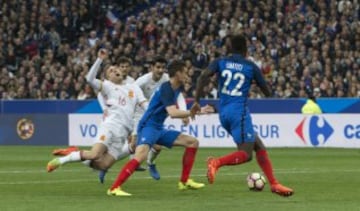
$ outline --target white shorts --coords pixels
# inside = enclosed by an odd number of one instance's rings
[[[124,127],[120,125],[116,127],[110,126],[106,124],[101,124],[98,130],[98,131],[95,143],[99,143],[104,144],[107,148],[109,154],[115,158],[113,159],[119,160],[129,155],[130,153],[129,149],[128,142],[129,131]]]

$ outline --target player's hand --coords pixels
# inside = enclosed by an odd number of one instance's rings
[[[195,115],[201,111],[201,108],[198,102],[194,102],[190,110],[190,116],[193,121],[195,119]]]
[[[206,106],[202,107],[201,108],[200,114],[206,114],[215,113],[215,108],[212,106],[207,104]]]
[[[108,54],[107,50],[103,48],[99,50],[98,53],[98,57],[103,60],[107,58]]]
[[[182,121],[183,125],[187,126],[189,124],[190,120],[188,117],[187,118],[183,118]]]

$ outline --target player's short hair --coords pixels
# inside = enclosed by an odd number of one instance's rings
[[[233,52],[237,52],[244,56],[246,55],[247,49],[247,42],[246,37],[241,34],[235,34],[237,35],[233,35],[230,37],[232,50]]]
[[[184,62],[180,60],[175,60],[171,62],[170,63],[167,68],[168,70],[169,77],[171,77],[175,76],[175,74],[179,71],[184,71],[185,66],[185,62]]]
[[[118,58],[116,62],[118,65],[121,64],[128,63],[131,67],[132,63],[132,60],[130,58],[122,56],[123,57]]]
[[[109,73],[109,71],[108,71],[111,66],[117,66],[115,64],[107,63],[103,65],[103,75],[105,79],[108,79]]]
[[[167,60],[163,57],[158,55],[159,56],[155,56],[151,61],[150,64],[153,65],[157,63],[166,64],[167,64]]]

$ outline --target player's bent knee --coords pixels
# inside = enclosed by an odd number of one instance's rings
[[[149,152],[149,146],[147,145],[141,145],[137,147],[135,153],[134,158],[140,162],[144,161],[145,160],[146,160],[148,152]]]
[[[187,146],[186,147],[198,148],[199,144],[199,142],[196,138],[192,138],[188,140],[190,141],[187,142]]]
[[[160,145],[153,145],[152,148],[154,150],[157,152],[160,152],[162,150]]]

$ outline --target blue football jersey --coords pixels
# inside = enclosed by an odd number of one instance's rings
[[[168,115],[166,108],[167,106],[176,105],[177,103],[177,98],[181,92],[181,89],[173,90],[169,81],[167,81],[160,85],[154,93],[150,101],[148,108],[145,112],[139,123],[138,128],[138,130],[145,126],[148,126],[163,127],[163,124]]]
[[[219,58],[210,63],[208,69],[216,73],[218,78],[218,82],[220,105],[220,109],[226,106],[235,104],[239,105],[244,105],[248,98],[250,88],[253,80],[260,86],[266,84],[260,70],[255,63],[245,58],[238,54],[235,54],[230,56]]]

